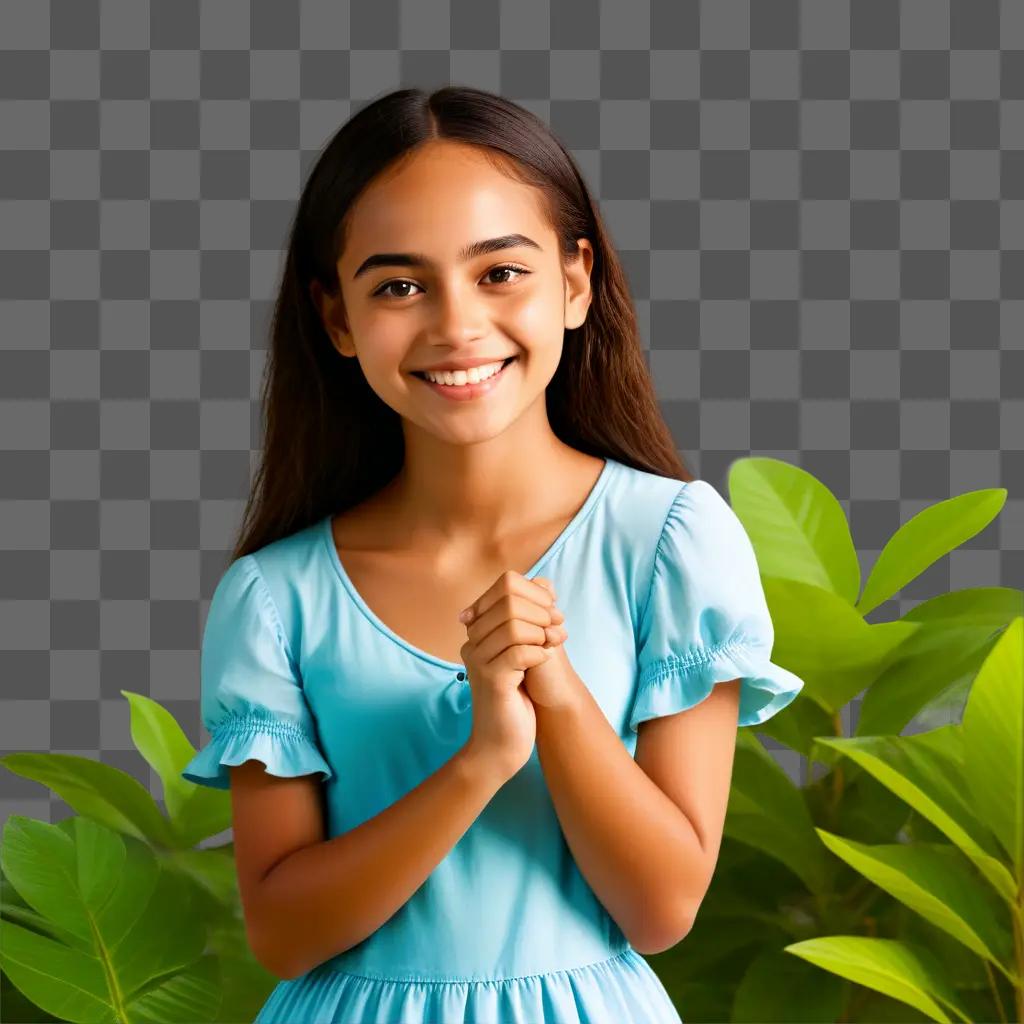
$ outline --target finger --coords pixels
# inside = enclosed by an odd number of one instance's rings
[[[545,628],[546,640],[543,646],[547,648],[558,646],[562,644],[568,637],[568,633],[564,626],[552,625]]]
[[[502,596],[467,625],[467,635],[471,641],[479,645],[493,632],[500,629],[511,621],[519,621],[535,625],[542,629],[552,624],[552,618],[548,609],[519,594]]]
[[[468,624],[488,610],[494,603],[502,597],[520,594],[542,606],[550,608],[554,603],[553,587],[549,589],[536,582],[512,570],[507,570],[478,598],[459,614],[460,621]]]
[[[491,631],[476,644],[477,657],[486,664],[501,656],[507,649],[520,646],[534,646],[542,649],[548,642],[546,626],[522,620],[513,619],[503,621],[499,627]]]

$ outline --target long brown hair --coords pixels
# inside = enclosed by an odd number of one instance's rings
[[[593,244],[592,299],[584,324],[565,331],[561,361],[545,393],[549,421],[557,438],[579,451],[684,481],[693,479],[678,455],[671,432],[663,418],[646,364],[626,277],[577,165],[541,118],[501,96],[469,86],[447,86],[432,92],[411,88],[393,91],[364,106],[331,137],[309,174],[293,219],[272,324],[261,394],[265,431],[261,463],[255,473],[232,561],[326,517],[357,505],[387,483],[401,468],[405,449],[400,416],[370,388],[356,359],[341,358],[330,342],[309,289],[315,279],[328,294],[338,294],[337,262],[343,249],[348,211],[366,185],[394,162],[432,139],[451,139],[479,147],[482,154],[515,179],[540,189],[566,261],[580,257],[576,239],[585,237]]]

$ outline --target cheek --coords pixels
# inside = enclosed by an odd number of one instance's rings
[[[521,342],[527,351],[538,351],[552,345],[560,346],[564,331],[564,314],[561,293],[537,290],[519,298],[509,306],[505,320],[508,333]]]

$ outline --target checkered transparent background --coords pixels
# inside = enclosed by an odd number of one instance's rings
[[[1024,586],[1024,8],[1018,0],[753,0],[488,3],[475,0],[244,2],[240,0],[0,0],[0,718],[0,749],[71,752],[120,766],[160,793],[131,740],[123,688],[151,694],[199,741],[199,640],[211,593],[223,570],[259,445],[258,388],[284,234],[303,182],[324,141],[364,102],[402,85],[473,84],[499,92],[542,115],[576,156],[606,218],[629,277],[663,410],[691,470],[724,491],[727,466],[749,453],[798,463],[825,482],[848,510],[865,575],[889,535],[922,507],[974,488],[1008,487],[1009,500],[998,520],[871,615],[871,622],[896,617],[939,592],[979,585]],[[37,785],[0,771],[0,811],[57,821],[71,810]],[[806,777],[803,758],[772,750],[794,780]]]

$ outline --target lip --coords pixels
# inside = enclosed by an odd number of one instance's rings
[[[481,382],[465,384],[461,386],[438,384],[411,373],[412,377],[442,397],[454,401],[467,401],[491,393],[506,375],[507,371],[519,360],[517,355],[497,373]]]

